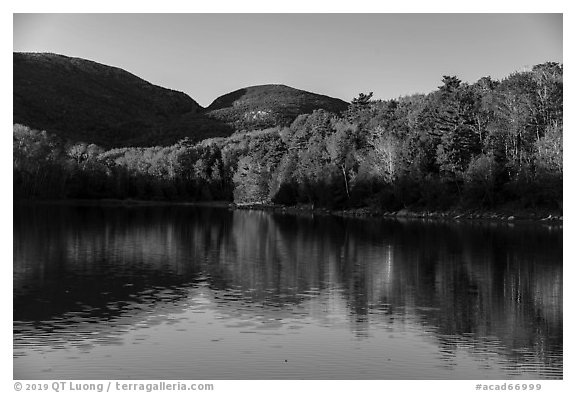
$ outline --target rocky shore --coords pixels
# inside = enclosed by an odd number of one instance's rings
[[[232,209],[273,211],[278,213],[295,214],[312,214],[363,217],[402,218],[434,219],[457,220],[487,220],[510,221],[521,221],[525,220],[536,221],[546,221],[562,223],[563,217],[561,212],[554,212],[535,210],[504,209],[494,210],[470,209],[458,209],[443,211],[433,211],[418,209],[404,209],[397,211],[383,211],[366,207],[342,210],[333,210],[325,208],[316,208],[310,205],[287,206],[271,204],[236,204],[232,203],[228,206]]]

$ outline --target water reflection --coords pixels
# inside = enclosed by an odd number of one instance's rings
[[[322,328],[346,330],[356,342],[377,347],[384,339],[400,343],[398,351],[409,361],[410,351],[403,343],[417,335],[423,344],[432,343],[435,349],[434,361],[421,373],[407,374],[407,378],[433,378],[438,367],[458,372],[454,378],[488,378],[493,374],[458,369],[462,350],[477,362],[476,369],[500,367],[508,377],[562,378],[562,228],[502,223],[468,223],[354,219],[279,215],[255,211],[235,211],[181,206],[139,207],[36,205],[14,208],[14,350],[16,359],[29,357],[34,351],[58,351],[72,346],[87,354],[100,345],[115,346],[147,340],[137,329],[169,324],[184,332],[190,330],[196,316],[210,316],[207,326],[223,326],[234,340],[243,340],[250,333],[282,335]],[[362,358],[372,363],[390,359],[371,359],[364,344],[353,344],[365,351],[331,366],[334,371]],[[406,378],[399,371],[387,366],[392,374],[357,374],[359,378]],[[211,351],[223,341],[223,337],[212,337],[207,348]],[[320,376],[280,374],[280,378]],[[333,350],[316,343],[318,352]],[[287,343],[278,340],[269,346],[281,347]],[[228,377],[239,379],[245,372]],[[220,349],[229,355],[230,347]]]

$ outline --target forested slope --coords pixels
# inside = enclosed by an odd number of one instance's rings
[[[186,94],[156,86],[121,69],[78,58],[46,53],[13,53],[14,85],[14,123],[22,124],[39,129],[46,130],[67,140],[95,143],[107,147],[165,144],[172,144],[185,137],[200,140],[210,137],[228,135],[232,132],[231,128],[202,114],[203,108]]]
[[[367,207],[387,211],[408,208],[447,209],[458,207],[494,208],[504,206],[527,208],[562,209],[563,151],[563,66],[556,63],[544,63],[524,72],[516,72],[500,81],[485,77],[472,84],[464,83],[454,76],[440,78],[438,89],[425,95],[421,94],[383,101],[371,99],[371,94],[360,94],[343,113],[337,114],[322,110],[300,115],[288,126],[280,126],[196,142],[186,139],[167,147],[105,149],[95,145],[77,144],[22,126],[14,126],[14,170],[15,192],[18,197],[101,198],[127,198],[173,200],[228,200],[243,203],[313,204],[330,208]]]

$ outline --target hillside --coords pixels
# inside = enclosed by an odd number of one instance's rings
[[[49,132],[69,140],[97,144],[108,148],[112,147],[170,145],[186,137],[194,141],[199,141],[208,138],[228,136],[235,131],[259,129],[290,124],[298,115],[321,109],[336,113],[346,109],[349,105],[341,100],[300,90],[282,85],[267,85],[248,87],[219,97],[206,109],[184,93],[156,86],[122,69],[83,59],[48,53],[13,53],[14,110],[13,122]]]
[[[331,112],[338,113],[347,109],[348,104],[342,100],[297,89],[283,85],[274,85],[270,84],[243,88],[217,98],[207,109],[207,116],[225,122],[237,130],[246,130],[276,126],[288,126],[299,114],[310,113],[317,109],[323,109]]]
[[[202,114],[202,107],[186,94],[156,86],[124,70],[87,60],[46,53],[13,53],[14,113],[13,122],[48,131],[67,139],[99,144],[104,147],[166,145],[186,137],[196,140],[230,134],[232,130],[227,126]]]

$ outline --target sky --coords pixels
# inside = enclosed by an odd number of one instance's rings
[[[440,86],[443,75],[454,75],[471,84],[483,76],[501,79],[512,73],[546,61],[563,62],[562,43],[563,17],[559,14],[370,14],[13,14],[13,50],[20,52],[49,52],[87,59],[124,69],[156,85],[184,92],[203,106],[207,106],[219,96],[243,87],[261,84],[283,84],[349,101],[360,93],[374,92],[374,98],[388,99],[415,93],[427,93]]]

